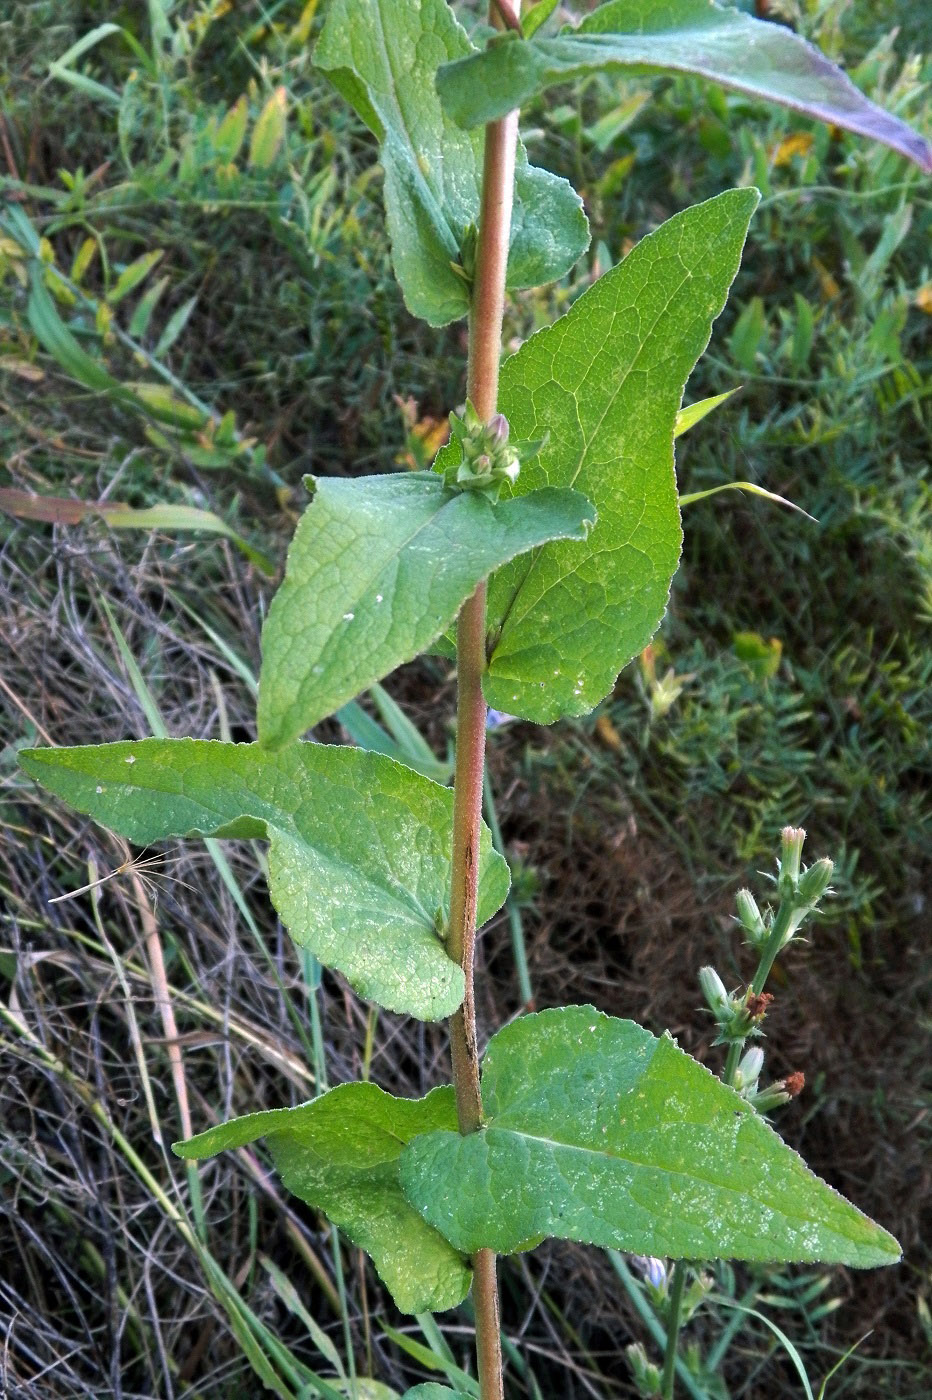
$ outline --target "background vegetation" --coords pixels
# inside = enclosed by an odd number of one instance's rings
[[[430,461],[446,413],[462,396],[463,327],[437,335],[409,320],[392,281],[371,141],[310,66],[315,1],[106,4],[35,0],[0,17],[0,593],[3,855],[0,870],[0,1202],[0,1388],[12,1396],[233,1397],[257,1394],[256,1369],[283,1395],[318,1394],[316,1376],[375,1375],[399,1388],[468,1360],[468,1311],[417,1321],[397,1315],[360,1257],[279,1190],[260,1156],[242,1150],[188,1178],[165,1148],[182,1130],[156,975],[162,948],[195,1124],[307,1098],[318,1085],[368,1074],[392,1090],[420,1094],[446,1074],[439,1032],[370,1013],[338,979],[297,958],[263,900],[263,848],[246,842],[175,848],[66,903],[47,902],[121,866],[132,853],[43,797],[15,768],[20,746],[181,733],[248,739],[262,615],[304,497],[301,474],[388,471]],[[837,896],[808,946],[791,948],[768,1026],[769,1067],[805,1070],[808,1087],[778,1124],[813,1166],[903,1240],[904,1265],[881,1273],[720,1268],[715,1295],[751,1301],[795,1341],[815,1386],[856,1338],[870,1334],[830,1383],[830,1395],[925,1397],[930,1377],[929,1137],[929,950],[932,531],[930,479],[932,273],[928,184],[895,155],[686,80],[590,84],[524,116],[532,159],[567,174],[584,193],[595,234],[591,253],[565,285],[518,297],[508,323],[516,342],[547,321],[662,218],[733,183],[758,183],[764,194],[737,286],[687,397],[742,389],[678,446],[682,490],[750,479],[799,503],[819,524],[746,495],[724,494],[687,508],[684,564],[661,635],[596,716],[551,730],[505,723],[490,736],[495,811],[515,874],[515,898],[483,940],[482,1024],[488,1033],[527,1002],[587,1001],[675,1034],[697,1056],[714,1055],[695,977],[705,961],[748,975],[730,920],[734,890],[770,867],[783,823],[806,825],[810,854],[837,858]],[[634,1395],[622,1348],[644,1333],[622,1261],[557,1242],[506,1264],[502,1281],[514,1395]],[[841,61],[870,94],[929,133],[930,22],[904,0],[810,0],[778,9]],[[441,662],[408,667],[317,736],[379,743],[441,773],[448,757],[454,688]],[[799,1395],[790,1355],[764,1324],[715,1302],[696,1314],[690,1337],[722,1354],[721,1396]],[[166,506],[212,512],[209,532],[183,530]]]

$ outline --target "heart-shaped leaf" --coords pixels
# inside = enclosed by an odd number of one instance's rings
[[[458,1248],[469,1253],[484,1247],[509,1253],[533,1235],[552,1235],[659,1257],[838,1262],[863,1267],[894,1263],[901,1253],[895,1240],[812,1173],[745,1100],[664,1037],[659,1039],[632,1022],[608,1017],[589,1007],[568,1007],[523,1017],[496,1034],[487,1049],[481,1078],[486,1127],[466,1137],[451,1131],[434,1132],[411,1141],[401,1158],[401,1183],[411,1203]]]
[[[323,479],[314,484],[317,493],[299,525],[289,550],[285,579],[271,605],[262,635],[263,657],[259,689],[258,723],[260,741],[274,748],[288,742],[399,665],[421,653],[452,623],[461,605],[490,572],[522,552],[554,538],[584,540],[596,513],[579,492],[549,488],[515,500],[493,501],[481,492],[448,490],[433,471],[352,479]]]
[[[441,1311],[457,1305],[467,1293],[472,1276],[467,1260],[407,1203],[398,1181],[398,1162],[404,1145],[416,1135],[439,1129],[456,1130],[455,1098],[451,1086],[437,1088],[420,1101],[394,1098],[369,1082],[341,1085],[298,1107],[253,1113],[211,1128],[172,1147],[184,1159],[204,1159],[265,1137],[278,1173],[287,1189],[323,1213],[369,1255],[397,1305],[404,1312]]]
[[[445,953],[441,935],[447,912],[453,794],[388,757],[354,748],[301,743],[273,753],[257,745],[186,739],[149,739],[96,746],[22,751],[19,759],[27,772],[73,807],[139,844],[184,835],[268,838],[270,897],[296,942],[311,949],[324,965],[341,970],[360,995],[391,1009],[426,1020],[446,1018],[462,1002],[463,972]],[[507,864],[492,848],[489,830],[483,827],[480,856],[479,917],[483,923],[502,906],[509,886]]]
[[[483,52],[443,65],[436,82],[446,112],[464,128],[494,120],[549,88],[603,70],[639,74],[672,71],[694,74],[758,99],[773,102],[885,144],[912,160],[927,172],[932,171],[932,146],[907,124],[868,100],[834,63],[790,29],[705,0],[612,0],[584,18],[579,28],[527,42],[514,35],[499,37]]]
[[[483,144],[481,133],[466,133],[443,113],[435,87],[437,65],[473,53],[472,45],[444,0],[331,0],[314,59],[377,137],[385,176],[385,202],[395,270],[409,311],[437,327],[468,314],[469,280],[462,267],[465,240],[478,223]],[[528,164],[523,147],[519,145],[507,280],[510,288],[538,285],[563,276],[586,250],[589,240],[588,226],[579,197],[565,180]]]

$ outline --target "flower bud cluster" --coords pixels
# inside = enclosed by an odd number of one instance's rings
[[[482,421],[472,403],[468,400],[461,414],[450,414],[451,438],[460,445],[461,459],[444,471],[444,481],[448,488],[463,490],[479,490],[496,498],[505,483],[514,484],[519,474],[521,461],[537,454],[544,442],[511,442],[508,420],[498,412],[486,424]]]
[[[823,896],[829,892],[829,886],[833,871],[833,862],[826,858],[820,859],[810,866],[801,868],[801,854],[806,835],[804,828],[785,827],[781,833],[781,857],[778,863],[777,886],[781,899],[788,901],[804,916],[815,907]]]
[[[746,889],[739,890],[736,897],[737,917],[750,945],[761,954],[768,948],[778,926],[780,930],[777,948],[770,950],[775,954],[790,942],[809,915],[815,910],[823,896],[831,892],[829,886],[833,871],[833,862],[825,857],[808,867],[801,867],[801,852],[806,833],[802,828],[786,827],[781,834],[781,854],[776,881],[780,902],[779,914],[775,915],[771,909],[762,914],[751,892]]]

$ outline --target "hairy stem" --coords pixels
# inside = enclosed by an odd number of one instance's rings
[[[474,972],[479,844],[484,779],[486,707],[482,691],[482,678],[486,663],[486,588],[483,582],[459,612],[457,635],[457,667],[458,687],[451,902],[447,948],[451,957],[462,965],[465,977],[465,1000],[450,1022],[453,1075],[460,1132],[475,1132],[483,1121],[475,1025]],[[468,395],[481,418],[487,422],[496,412],[506,269],[510,231],[517,135],[517,112],[486,126],[482,192],[469,332]],[[473,1257],[477,1361],[481,1400],[503,1400],[501,1343],[495,1254],[482,1249]]]

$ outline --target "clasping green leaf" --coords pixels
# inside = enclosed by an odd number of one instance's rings
[[[515,486],[516,498],[544,487],[571,487],[584,493],[598,511],[598,521],[582,544],[549,543],[498,570],[489,584],[488,623],[494,645],[483,687],[494,708],[542,723],[589,712],[609,692],[620,669],[645,646],[662,619],[680,551],[681,535],[674,467],[674,435],[685,381],[706,344],[737,268],[751,215],[759,199],[756,189],[730,190],[669,220],[582,295],[559,321],[531,337],[502,367],[499,404],[516,440],[548,439],[536,457],[523,463]],[[452,444],[439,454],[434,470],[441,473],[457,458]]]
[[[469,278],[463,275],[460,244],[464,231],[477,224],[484,141],[480,132],[466,133],[443,113],[434,85],[438,63],[468,56],[474,48],[444,0],[331,0],[314,59],[377,137],[385,176],[385,203],[395,271],[409,310],[437,327],[468,314]],[[510,289],[542,284],[565,275],[589,245],[588,226],[579,197],[565,180],[529,164],[523,146],[519,146],[507,281]]]
[[[186,739],[149,739],[96,746],[24,751],[19,758],[26,771],[70,805],[142,846],[172,836],[266,837],[269,841],[269,894],[296,943],[311,949],[324,965],[342,971],[359,994],[393,1010],[427,1020],[448,1017],[462,1001],[464,986],[462,969],[448,957],[436,933],[436,910],[448,910],[453,793],[390,758],[356,748],[295,743],[275,754],[257,745]],[[484,923],[502,906],[509,886],[508,866],[492,848],[490,833],[483,827],[480,851],[479,920]]]
[[[555,538],[583,541],[596,516],[588,500],[575,490],[549,488],[513,499],[494,501],[482,493],[449,490],[433,471],[361,478],[309,481],[316,494],[296,531],[288,556],[285,579],[271,605],[262,635],[263,657],[259,690],[258,722],[260,742],[274,748],[290,741],[399,665],[417,656],[451,625],[461,605],[490,572],[521,553]]]
[[[860,1268],[895,1263],[901,1252],[894,1238],[813,1174],[745,1100],[683,1052],[668,1035],[659,1039],[635,1024],[580,1005],[522,1017],[492,1037],[482,1068],[485,1130],[465,1137],[450,1131],[433,1132],[409,1142],[401,1158],[401,1184],[410,1202],[458,1249],[512,1252],[534,1235],[550,1235],[660,1257],[839,1262]]]
[[[198,1161],[265,1137],[277,1170],[287,1189],[323,1213],[369,1254],[399,1309],[411,1313],[446,1310],[465,1298],[472,1277],[468,1261],[407,1203],[398,1181],[398,1162],[405,1144],[418,1134],[440,1129],[456,1131],[455,1099],[451,1086],[437,1088],[420,1101],[394,1098],[373,1084],[359,1082],[341,1085],[298,1107],[268,1110],[242,1116],[173,1145],[173,1151],[183,1159]]]

